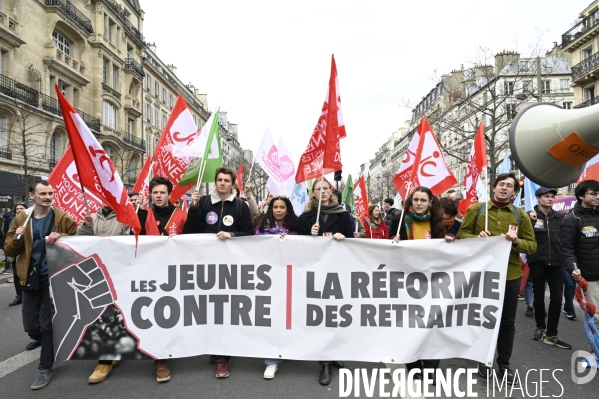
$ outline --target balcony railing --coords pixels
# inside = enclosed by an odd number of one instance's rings
[[[145,141],[142,139],[135,136],[134,136],[130,133],[123,132],[122,137],[123,141],[133,146],[143,150],[145,149]]]
[[[599,104],[599,97],[594,97],[586,101],[575,106],[574,108],[583,108],[591,106],[597,104]]]
[[[581,62],[571,67],[572,73],[572,80],[575,80],[598,68],[599,68],[599,52],[596,53],[585,59]]]
[[[41,108],[49,112],[62,117],[62,113],[58,100],[46,95],[42,93],[40,94],[41,98]]]
[[[90,34],[94,33],[91,21],[83,14],[71,3],[66,0],[45,0],[46,6],[53,6],[60,10],[73,21],[77,25],[83,29]]]
[[[0,158],[9,159],[7,160],[12,160],[12,151],[8,150],[7,148],[1,147],[0,148]]]
[[[142,65],[141,65],[133,59],[131,58],[126,58],[125,60],[125,64],[124,69],[126,70],[130,70],[138,74],[142,79],[145,75],[144,69],[143,69]]]
[[[132,25],[126,13],[121,5],[117,3],[113,0],[103,0],[106,5],[121,19],[124,24],[125,29],[136,39],[138,40],[143,47],[145,44],[144,37],[139,30]]]
[[[24,102],[37,107],[39,100],[39,95],[38,91],[26,85],[9,78],[4,75],[0,75],[0,93],[4,94],[8,96]]]
[[[582,35],[585,32],[589,30],[599,23],[599,11],[595,11],[594,13],[586,17],[565,33],[562,36],[562,46],[565,46],[572,42]]]
[[[99,118],[96,118],[84,112],[77,109],[75,109],[80,116],[89,128],[91,130],[96,132],[100,132],[100,125],[101,123]]]

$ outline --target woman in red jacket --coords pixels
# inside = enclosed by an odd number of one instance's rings
[[[366,238],[383,239],[389,239],[389,233],[388,228],[384,220],[383,215],[378,205],[371,205],[369,208],[370,217],[368,221],[364,220],[364,225],[366,233]]]

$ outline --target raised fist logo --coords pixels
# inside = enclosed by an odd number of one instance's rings
[[[88,326],[98,319],[108,305],[112,304],[117,298],[110,279],[105,267],[98,256],[94,254],[80,262],[69,266],[53,275],[50,279],[50,285],[54,303],[55,313],[53,320],[54,344],[56,362],[70,359],[80,342]]]

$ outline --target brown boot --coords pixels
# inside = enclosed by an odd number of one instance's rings
[[[100,383],[106,380],[109,375],[112,371],[112,365],[108,364],[98,364],[95,369],[91,376],[89,377],[88,382],[90,384],[95,384]]]
[[[161,359],[161,360],[155,360],[156,378],[157,382],[165,382],[169,381],[171,377],[171,373],[170,370],[167,365],[166,360]]]

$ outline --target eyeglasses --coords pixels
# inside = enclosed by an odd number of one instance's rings
[[[502,188],[505,187],[510,189],[514,188],[514,185],[510,183],[499,182],[497,185],[497,186]]]

